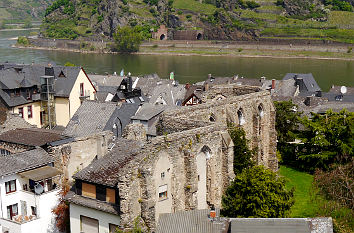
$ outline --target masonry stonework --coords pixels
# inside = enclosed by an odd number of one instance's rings
[[[178,211],[206,208],[213,206],[217,208],[221,207],[222,195],[234,177],[233,166],[234,155],[232,140],[228,132],[228,124],[232,123],[243,128],[252,148],[257,148],[258,153],[254,161],[273,170],[279,169],[276,154],[275,110],[269,92],[261,90],[255,87],[242,87],[235,85],[213,86],[202,95],[202,104],[168,110],[161,115],[156,127],[158,136],[148,141],[126,162],[119,169],[119,175],[118,186],[120,201],[121,223],[124,228],[132,227],[135,217],[140,216],[148,229],[154,232],[160,213],[172,213]]]

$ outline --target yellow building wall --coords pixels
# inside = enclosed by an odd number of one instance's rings
[[[66,127],[71,117],[70,118],[69,107],[69,100],[68,98],[64,98],[56,97],[55,100],[55,106],[56,120],[56,124],[62,126]]]
[[[41,128],[40,119],[41,104],[40,101],[36,101],[38,102],[35,102],[27,104],[14,107],[12,111],[15,113],[19,114],[19,108],[23,107],[23,119],[27,121],[29,123],[33,125],[35,125],[39,128]],[[27,107],[29,106],[32,106],[32,118],[28,118],[28,111]]]
[[[94,100],[95,96],[95,90],[93,86],[88,78],[85,74],[83,70],[81,69],[79,73],[78,77],[74,85],[69,97],[70,105],[70,118],[75,114],[76,110],[80,107],[81,103],[80,96],[80,83],[84,83],[84,89],[85,91],[89,91],[90,95],[91,96],[87,99]]]

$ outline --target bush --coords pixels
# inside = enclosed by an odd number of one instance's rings
[[[256,3],[258,2],[252,1],[246,1],[246,4],[248,8],[253,9],[260,7],[260,4]]]
[[[114,37],[116,50],[119,52],[126,53],[137,52],[139,49],[140,43],[141,45],[142,38],[141,34],[132,28],[127,26],[123,27],[118,27],[116,33],[112,36]]]
[[[25,46],[28,46],[30,44],[28,38],[24,36],[19,36],[17,40],[17,44]]]
[[[224,216],[241,218],[245,217],[260,218],[276,218],[288,216],[289,211],[294,202],[294,189],[287,191],[285,188],[285,182],[283,178],[278,177],[276,173],[266,169],[262,166],[256,166],[250,168],[244,169],[241,174],[238,174],[227,189],[222,198],[222,209],[221,214]]]

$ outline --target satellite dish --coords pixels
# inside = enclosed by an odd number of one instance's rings
[[[42,194],[44,190],[43,186],[40,184],[36,184],[34,188],[35,193],[38,195]]]
[[[340,92],[343,94],[347,93],[347,87],[345,86],[341,86],[341,88]]]

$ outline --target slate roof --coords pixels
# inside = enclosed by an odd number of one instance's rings
[[[329,93],[333,93],[340,94],[342,93],[340,91],[342,86],[332,86],[330,90],[329,89]],[[354,95],[354,87],[345,87],[347,88],[347,92],[346,94],[350,95]]]
[[[2,133],[0,136],[0,141],[1,141],[18,144],[32,146],[43,146],[52,142],[58,141],[67,138],[67,137],[60,134],[60,132],[57,132],[53,130],[42,129],[36,128],[18,128]]]
[[[33,65],[15,64],[2,64],[6,65],[4,69],[0,69],[0,89],[14,89],[23,87],[27,87],[36,86],[40,87],[40,77],[46,75],[45,70],[47,66],[37,64]],[[82,68],[77,67],[53,66],[53,74],[55,79],[54,84],[55,96],[62,97],[69,97],[71,91],[80,72]],[[27,100],[21,96],[13,97],[8,96],[7,92],[0,91],[0,97],[5,101],[7,105],[11,107],[19,105],[33,101]]]
[[[318,85],[316,81],[311,73],[306,74],[288,73],[284,76],[283,80],[296,79],[296,77],[302,79],[304,84],[304,89],[301,89],[301,85],[300,88],[300,92],[305,91],[303,92],[308,92],[312,93],[317,91],[321,91],[321,89]]]
[[[331,218],[230,218],[230,227],[229,232],[234,233],[333,233],[333,226]]]
[[[5,111],[3,112],[1,112],[1,111],[4,111],[0,108],[0,114],[0,115],[4,114],[5,116],[5,118],[1,118],[6,120],[3,122],[0,121],[0,133],[2,133],[18,128],[31,128],[35,127],[27,122],[21,117],[17,114],[10,113]]]
[[[114,113],[112,115],[108,122],[110,122],[114,120],[116,116],[120,120],[122,128],[123,130],[131,121],[131,117],[135,115],[136,112],[139,108],[139,104],[136,104],[124,103],[120,106],[119,110],[117,107]],[[111,124],[107,123],[105,128],[103,129],[106,130],[111,130]]]
[[[122,124],[122,130],[128,124],[130,123],[130,119],[135,113],[140,106],[136,104],[123,103],[119,105],[115,103],[111,102],[84,101],[69,122],[65,129],[63,133],[70,136],[75,137],[82,137],[87,136],[108,130],[112,130],[113,122],[117,116]]]
[[[69,191],[65,197],[65,200],[69,201],[71,203],[90,208],[109,213],[117,215],[119,215],[119,209],[118,205],[116,205],[102,201],[95,199],[89,198],[79,195],[75,194],[73,191]]]
[[[157,86],[156,87],[152,92],[152,95],[149,101],[150,103],[154,104],[162,99],[165,104],[169,106],[176,106],[177,101],[178,102],[182,103],[184,99],[186,92],[184,85],[179,85],[175,86],[169,83],[165,84],[161,84]]]
[[[72,117],[63,133],[70,136],[77,137],[82,137],[101,132],[103,131],[108,121],[111,117],[114,111],[119,107],[114,103],[108,102],[88,101],[84,101],[75,113],[73,117]]]
[[[120,138],[115,141],[115,146],[108,154],[101,158],[97,160],[95,160],[88,166],[74,175],[73,178],[85,181],[108,186],[113,187],[117,185],[120,174],[119,172],[121,168],[134,158],[137,154],[144,146],[143,142],[133,140],[129,140],[122,138]]]
[[[51,156],[49,156],[47,152],[41,148],[31,150],[18,153],[0,157],[0,175],[2,176],[14,174],[25,171],[40,167],[47,165],[52,162],[54,162],[54,158]]]
[[[160,214],[157,226],[157,233],[218,233],[227,232],[228,223],[227,219],[222,218],[221,221],[215,221],[213,222],[208,219],[208,214],[211,212],[207,209],[202,210],[182,211],[174,213]],[[218,217],[219,215],[219,210],[216,210]]]
[[[130,118],[133,120],[142,120],[147,121],[158,115],[168,108],[166,105],[154,105],[150,103],[144,103],[138,110],[135,115]]]
[[[293,79],[289,79],[285,80],[276,80],[275,83],[275,88],[273,92],[273,95],[280,96],[289,96],[291,97],[295,95],[297,88],[295,84],[295,80]],[[270,89],[272,85],[272,80],[265,80],[263,83],[262,88],[265,89]]]

